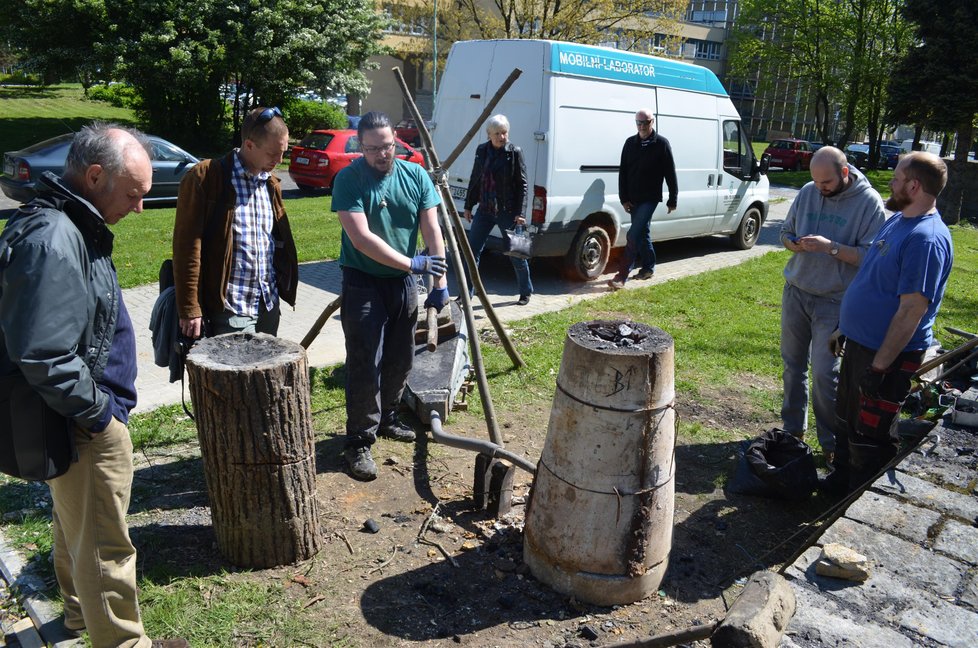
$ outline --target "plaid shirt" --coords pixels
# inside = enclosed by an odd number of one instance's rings
[[[274,248],[272,233],[274,218],[267,183],[270,173],[264,172],[252,176],[242,165],[239,152],[235,154],[231,178],[236,195],[236,205],[232,228],[232,266],[225,300],[227,309],[240,316],[257,317],[261,299],[264,303],[267,311],[272,311],[278,304],[278,294],[273,275],[272,263]]]

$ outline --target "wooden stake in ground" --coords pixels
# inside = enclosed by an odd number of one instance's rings
[[[308,364],[304,350],[293,342],[263,334],[239,333],[204,339],[192,348],[186,361],[214,527],[220,551],[229,561],[241,567],[262,568],[295,563],[314,556],[322,546],[315,486],[314,433],[311,418]]]

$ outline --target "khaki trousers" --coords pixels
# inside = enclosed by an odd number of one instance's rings
[[[65,474],[47,482],[53,497],[54,567],[63,598],[66,628],[74,630],[87,629],[93,648],[145,648],[151,645],[143,629],[137,600],[136,577],[136,552],[130,540],[126,520],[133,476],[132,445],[127,426],[114,418],[103,432],[91,434],[78,428],[74,430],[79,459]]]

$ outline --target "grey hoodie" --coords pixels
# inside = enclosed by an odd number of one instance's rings
[[[840,244],[857,248],[860,262],[886,217],[881,197],[865,176],[852,165],[848,165],[851,184],[846,190],[835,196],[827,198],[822,195],[813,182],[807,183],[799,192],[791,206],[781,230],[782,242],[786,236],[820,235]],[[840,299],[859,268],[843,262],[826,253],[799,252],[792,255],[784,270],[785,281],[801,290],[819,296]]]

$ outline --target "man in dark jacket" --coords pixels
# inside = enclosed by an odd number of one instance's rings
[[[628,231],[626,249],[622,255],[618,273],[608,284],[612,290],[619,290],[624,286],[632,266],[638,260],[641,268],[634,278],[647,279],[653,276],[656,259],[652,242],[650,224],[652,216],[658,204],[662,202],[662,185],[664,180],[668,187],[669,195],[666,205],[669,213],[675,210],[677,205],[678,184],[673,156],[669,142],[653,130],[654,118],[650,110],[641,110],[635,115],[637,134],[628,138],[623,146],[619,172],[619,199],[624,208],[631,216],[631,224]]]
[[[52,521],[54,568],[64,602],[64,628],[75,633],[87,630],[93,646],[189,646],[185,640],[149,640],[143,630],[137,601],[136,580],[136,552],[130,540],[126,523],[133,474],[132,445],[127,427],[130,409],[136,404],[135,382],[137,365],[134,333],[111,258],[113,235],[106,226],[116,224],[130,212],[142,212],[142,199],[153,183],[148,141],[143,134],[108,124],[92,124],[77,133],[70,148],[63,179],[46,172],[41,179],[41,194],[12,215],[0,239],[0,367],[3,376],[20,375],[50,409],[70,421],[77,458],[63,475],[47,481],[53,501]]]
[[[278,108],[259,108],[251,111],[242,122],[242,145],[219,160],[204,160],[188,172],[180,186],[173,237],[173,256],[176,297],[181,333],[189,338],[198,338],[202,333],[203,322],[207,320],[212,335],[234,332],[257,332],[277,334],[280,318],[280,299],[294,307],[298,276],[297,253],[283,203],[280,182],[272,173],[288,148],[288,129]]]

